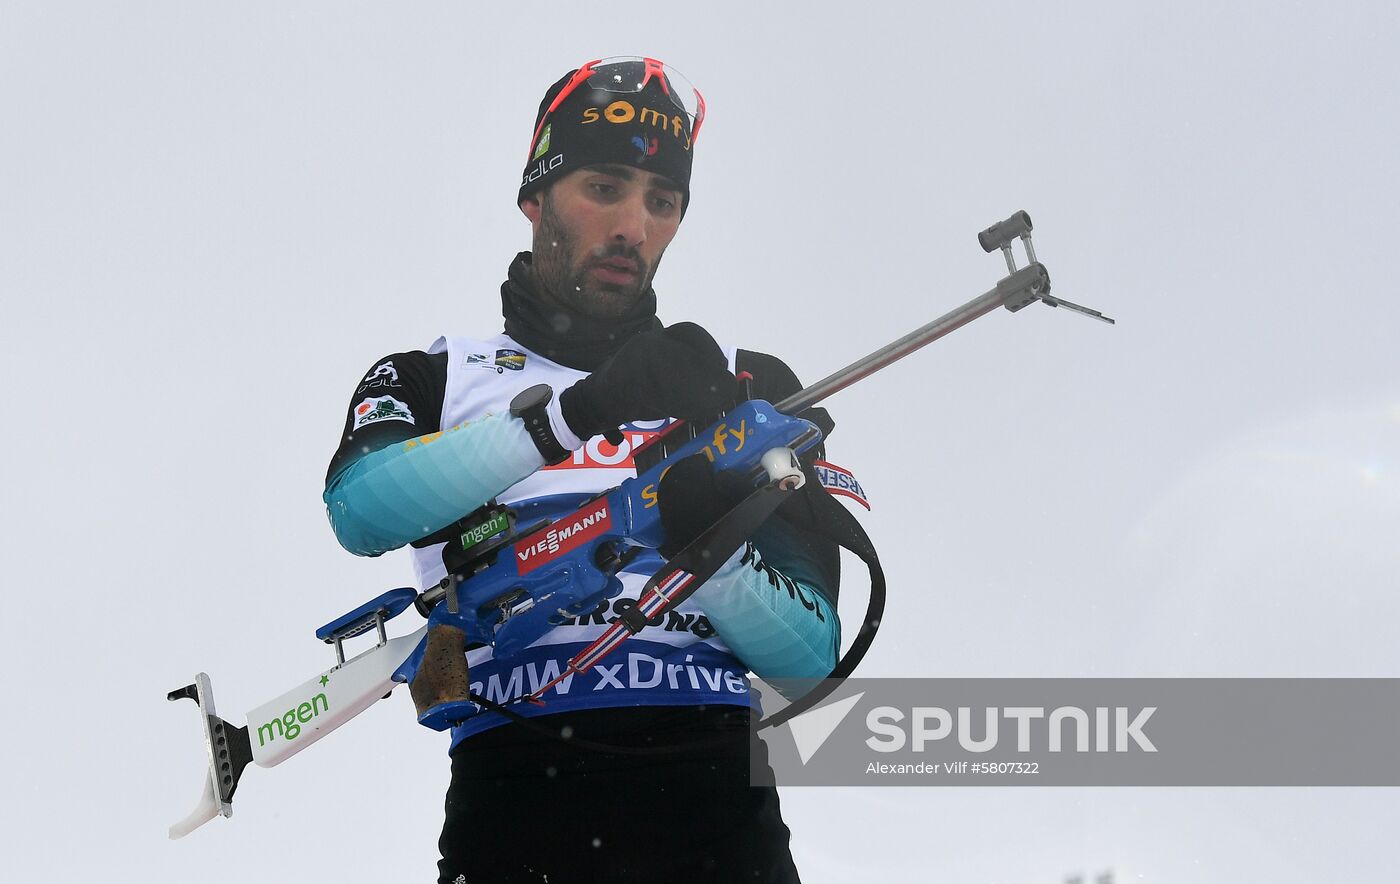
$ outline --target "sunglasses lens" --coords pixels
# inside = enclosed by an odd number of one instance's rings
[[[685,76],[671,67],[655,60],[638,57],[612,57],[600,61],[594,67],[594,72],[587,82],[588,88],[609,93],[630,94],[658,84],[679,111],[688,117],[693,125],[702,115],[703,104],[699,93]]]

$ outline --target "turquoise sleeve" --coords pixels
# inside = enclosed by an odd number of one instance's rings
[[[835,666],[840,643],[840,626],[837,614],[825,597],[813,584],[785,574],[766,563],[753,543],[748,544],[697,592],[695,598],[722,639],[750,670],[761,677],[824,678]]]
[[[358,459],[332,478],[323,496],[335,535],[343,547],[357,555],[376,556],[437,531],[478,507],[543,466],[543,461],[520,420],[501,413],[444,432],[395,443]],[[696,598],[723,639],[744,663],[760,677],[824,677],[834,667],[840,640],[840,623],[812,568],[805,567],[801,554],[783,555],[787,545],[767,531],[759,539],[780,569],[768,563],[754,544],[748,544],[698,591]]]
[[[356,555],[376,556],[437,531],[475,509],[543,466],[543,460],[520,419],[503,412],[438,433],[395,443],[357,459],[330,480],[323,495],[331,525],[341,546]]]

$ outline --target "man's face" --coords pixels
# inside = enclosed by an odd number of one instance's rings
[[[554,183],[546,192],[520,204],[532,223],[534,266],[538,281],[546,291],[588,316],[601,319],[617,318],[624,315],[648,290],[663,253],[679,228],[681,192],[669,179],[625,165],[598,165],[576,170]]]

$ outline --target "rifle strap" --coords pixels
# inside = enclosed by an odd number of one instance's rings
[[[855,639],[828,676],[801,697],[784,708],[761,719],[757,728],[775,727],[808,710],[838,687],[841,681],[850,676],[862,660],[873,642],[883,616],[886,600],[886,579],[875,548],[860,522],[843,506],[836,504],[829,507],[817,530],[832,541],[856,555],[868,567],[871,583],[867,609]]]

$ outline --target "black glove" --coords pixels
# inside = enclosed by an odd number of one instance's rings
[[[689,544],[753,491],[755,487],[736,474],[728,471],[716,473],[708,459],[701,453],[679,460],[661,478],[658,489],[658,505],[666,539],[660,550],[668,559]]]
[[[732,407],[739,401],[739,384],[727,367],[727,360],[718,345],[704,329],[692,323],[682,323],[635,336],[595,372],[566,389],[560,396],[560,410],[570,429],[584,441],[601,433],[615,445],[624,441],[618,426],[629,421],[662,419],[670,417],[692,420],[709,419]]]

